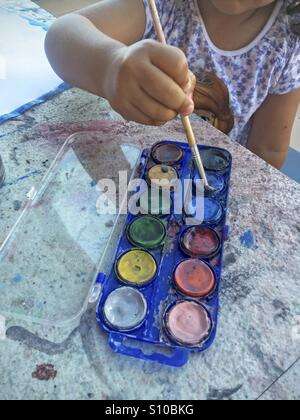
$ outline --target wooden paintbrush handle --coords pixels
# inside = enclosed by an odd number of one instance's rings
[[[148,0],[152,16],[154,26],[157,34],[158,40],[162,43],[166,45],[167,43],[158,13],[156,5],[155,0]],[[186,134],[190,147],[194,147],[197,144],[193,131],[190,121],[189,117],[185,116],[181,116],[182,123],[184,127]]]
[[[185,116],[181,116],[181,120],[184,128],[185,130],[186,136],[188,140],[189,145],[191,148],[197,145],[197,144],[193,130],[191,124],[189,117]]]
[[[165,36],[161,23],[160,19],[156,5],[155,0],[148,0],[149,6],[151,11],[153,23],[157,34],[158,40],[162,43],[166,45],[167,44]]]

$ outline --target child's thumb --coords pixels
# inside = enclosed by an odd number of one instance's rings
[[[196,77],[190,70],[189,73],[188,80],[187,82],[183,89],[184,91],[187,95],[189,99],[193,100],[194,88],[195,90],[196,82]]]
[[[186,98],[185,102],[181,108],[180,112],[179,113],[184,116],[188,116],[192,114],[194,110],[194,104],[193,97],[194,91],[196,84],[196,78],[194,74],[190,71],[189,72],[188,80],[186,84],[183,88],[183,90],[186,94]]]

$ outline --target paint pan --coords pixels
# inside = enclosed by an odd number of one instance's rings
[[[147,176],[147,181],[149,185],[154,187],[171,190],[174,189],[178,180],[178,175],[176,171],[173,167],[166,165],[156,165],[149,169]]]
[[[157,264],[155,259],[149,252],[138,249],[134,249],[127,252],[122,255],[118,260],[116,264],[116,273],[120,281],[130,285],[139,287],[144,286],[151,282],[154,278],[156,274],[157,270]]]
[[[122,288],[115,289],[107,298],[103,307],[103,312],[106,322],[115,329],[122,331],[129,331],[137,328],[141,326],[145,319],[147,311],[147,303],[142,293],[141,293],[136,289],[129,287],[120,287]]]
[[[231,163],[231,159],[230,155],[227,151],[219,149],[211,148],[207,148],[209,149],[205,149],[201,150],[201,155],[205,169],[209,171],[219,172],[223,172],[228,169]]]
[[[164,224],[157,218],[150,216],[143,216],[134,220],[130,225],[128,229],[127,235],[129,240],[133,245],[148,249],[154,249],[161,246],[166,236],[166,229]]]
[[[204,213],[203,220],[197,220],[196,218],[194,224],[218,224],[221,220],[223,216],[223,208],[221,204],[217,201],[212,198],[205,197],[202,202],[204,205]],[[186,206],[185,212],[188,217],[196,217],[196,197],[193,197],[191,204]]]
[[[171,214],[171,200],[170,193],[162,190],[155,190],[155,197],[154,199],[150,189],[142,194],[140,198],[140,207],[143,214],[148,214],[156,216],[163,216]]]
[[[182,261],[177,267],[174,273],[174,282],[177,289],[182,293],[187,296],[197,298],[202,298],[206,297],[211,294],[215,287],[216,283],[215,274],[213,270],[210,265],[205,262],[198,259],[187,259],[189,260]]]
[[[167,333],[171,340],[178,344],[193,347],[199,346],[201,344],[209,337],[212,329],[212,322],[209,314],[205,307],[197,302],[188,300],[182,300],[177,302],[168,309],[165,316],[165,328]]]
[[[196,257],[211,258],[216,256],[220,249],[221,241],[217,233],[212,229],[208,227],[200,226],[195,226],[189,228],[183,232],[180,238],[180,245],[183,252],[187,255],[191,257],[198,258]]]
[[[224,190],[225,186],[225,183],[224,178],[216,173],[207,171],[206,174],[209,185],[213,188],[213,190],[205,189],[204,188],[204,193],[207,196],[214,196],[220,193]],[[201,179],[199,174],[197,173],[194,178],[193,181],[195,188],[196,192],[201,193],[203,194],[203,186],[200,190],[200,186],[198,182]]]
[[[154,161],[159,164],[162,164],[173,165],[179,162],[183,159],[184,155],[183,149],[179,146],[173,143],[172,144],[168,143],[159,143],[155,145],[154,145],[151,152],[151,156]]]

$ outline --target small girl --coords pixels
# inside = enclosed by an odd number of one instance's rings
[[[292,129],[300,99],[300,38],[292,30],[286,7],[296,10],[299,2],[276,0],[156,0],[160,16],[169,47],[155,41],[156,37],[147,0],[104,0],[92,6],[57,20],[49,31],[46,40],[46,51],[50,62],[59,76],[70,83],[107,99],[113,108],[126,119],[149,125],[161,125],[181,114],[188,115],[195,111],[192,96],[194,85],[189,70],[198,75],[203,70],[213,72],[226,84],[229,90],[235,123],[230,135],[232,139],[240,143],[277,168],[281,168],[287,156]]]

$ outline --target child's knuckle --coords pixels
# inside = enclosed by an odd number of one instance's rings
[[[171,119],[172,117],[172,111],[159,105],[158,105],[154,108],[153,113],[153,118],[157,121],[167,121]]]
[[[142,48],[147,51],[149,52],[153,51],[156,47],[157,46],[157,42],[153,41],[155,40],[149,39],[147,39],[143,41]]]
[[[129,57],[123,61],[120,74],[122,74],[120,75],[126,77],[132,72],[133,66],[132,59]]]
[[[186,72],[188,72],[188,64],[187,59],[184,53],[179,49],[177,49],[178,58],[177,61],[177,66],[178,70]]]
[[[159,119],[166,122],[172,120],[176,115],[177,114],[173,111],[168,109],[165,109],[159,117],[158,119]]]
[[[174,87],[170,85],[166,85],[163,91],[162,92],[163,102],[166,103],[170,101],[170,100],[174,100],[175,96],[176,96]]]
[[[162,114],[161,110],[159,106],[155,106],[151,111],[151,117],[155,120],[160,120],[158,119],[162,118]]]
[[[176,73],[177,79],[181,81],[183,84],[187,79],[187,65],[184,63],[178,63],[178,65],[176,67]]]

